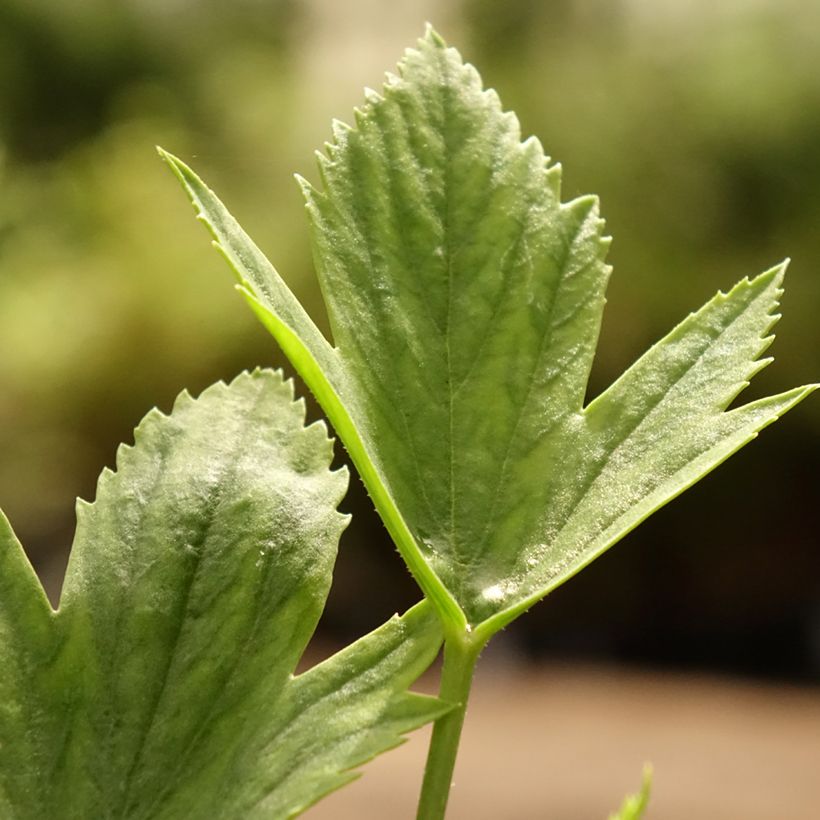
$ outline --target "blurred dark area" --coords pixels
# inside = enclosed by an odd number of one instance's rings
[[[183,387],[195,392],[248,366],[284,364],[280,353],[231,289],[232,280],[153,147],[157,142],[195,165],[261,245],[321,326],[325,327],[294,170],[315,178],[313,152],[329,135],[331,118],[349,119],[365,85],[375,87],[429,20],[469,59],[564,168],[564,197],[597,192],[614,241],[610,257],[614,271],[590,396],[609,383],[644,350],[716,291],[792,257],[773,365],[758,377],[743,399],[819,379],[820,358],[820,6],[792,0],[722,4],[681,0],[529,0],[398,3],[274,0],[95,0],[68,5],[39,0],[0,0],[0,501],[55,600],[73,531],[73,497],[93,498],[97,474],[152,405],[167,410]],[[814,505],[820,495],[820,404],[815,396],[518,621],[501,638],[530,657],[605,659],[820,683],[820,554]],[[329,642],[354,638],[419,596],[356,480],[344,505],[355,517],[343,540],[337,576],[321,629]]]

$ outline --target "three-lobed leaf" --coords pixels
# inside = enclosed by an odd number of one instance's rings
[[[521,141],[519,123],[481,83],[478,73],[431,30],[404,58],[379,95],[371,91],[352,128],[337,122],[333,140],[319,156],[320,188],[304,183],[317,270],[330,317],[335,347],[323,338],[274,269],[214,195],[184,163],[164,153],[238,277],[246,297],[316,395],[343,440],[397,546],[450,633],[486,638],[600,554],[655,510],[702,477],[815,388],[811,385],[727,411],[732,400],[760,367],[781,289],[782,265],[717,296],[658,343],[597,399],[585,406],[587,382],[598,337],[609,270],[603,259],[608,243],[594,196],[561,202],[559,166],[550,164],[536,138]]]
[[[260,371],[208,389],[196,400],[182,393],[169,417],[152,410],[135,433],[135,446],[119,448],[116,472],[103,472],[94,504],[79,503],[77,530],[59,611],[53,612],[5,518],[0,517],[0,816],[19,818],[286,818],[357,775],[350,769],[400,742],[403,734],[443,713],[439,701],[405,691],[434,658],[441,640],[437,619],[426,604],[419,605],[307,672],[292,675],[325,605],[339,537],[347,521],[335,509],[347,486],[346,471],[329,471],[333,447],[321,422],[304,427],[304,407],[278,372]]]

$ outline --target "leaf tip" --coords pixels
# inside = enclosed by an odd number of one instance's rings
[[[307,200],[306,205],[315,196],[316,192],[314,187],[305,177],[298,173],[294,173],[293,177],[299,187],[303,197]],[[317,157],[320,161],[320,169],[322,159],[326,160],[327,158],[319,152],[316,152]]]
[[[431,22],[427,21],[425,24],[425,28],[423,36],[420,41],[423,44],[428,43],[438,48],[446,48],[447,44],[443,37],[436,31]]]
[[[750,286],[764,288],[773,285],[782,295],[782,284],[790,261],[788,257],[781,262],[765,271],[759,274],[749,281],[747,277],[744,281],[749,282]]]
[[[186,183],[186,178],[193,173],[190,168],[177,157],[158,145],[154,145],[159,156],[171,170],[178,179],[184,184]]]
[[[160,158],[174,170],[177,166],[183,164],[176,156],[157,144],[155,145],[155,149]]]
[[[187,388],[184,388],[176,397],[173,404],[172,412],[176,411],[180,408],[194,401],[194,398]],[[218,387],[220,385],[224,386],[224,381],[219,380],[211,387],[205,389],[207,390]],[[161,412],[157,410],[156,412]]]
[[[350,132],[353,131],[353,127],[339,118],[332,118],[331,129],[334,140],[337,145],[345,142]]]
[[[820,383],[810,383],[812,384],[805,385],[798,389],[799,390],[798,397],[795,403],[797,403],[816,391],[816,390],[820,389]]]

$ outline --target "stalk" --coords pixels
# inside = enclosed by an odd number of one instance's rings
[[[457,704],[456,708],[436,721],[432,734],[418,807],[417,820],[443,820],[452,783],[452,778],[476,662],[486,641],[473,641],[456,638],[445,642],[439,697],[446,702]]]

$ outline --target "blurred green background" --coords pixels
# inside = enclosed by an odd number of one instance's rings
[[[349,119],[364,85],[375,86],[430,19],[465,55],[565,169],[564,196],[597,192],[614,241],[610,259],[615,268],[591,392],[598,392],[658,337],[717,290],[792,256],[774,366],[758,376],[749,397],[819,379],[820,358],[820,6],[799,0],[712,3],[701,0],[465,0],[406,2],[307,0],[77,0],[0,0],[0,501],[55,598],[73,530],[73,498],[93,498],[96,477],[150,406],[168,409],[182,387],[195,392],[248,366],[283,363],[277,349],[231,289],[232,280],[152,146],[157,142],[193,164],[216,189],[324,327],[294,170],[315,178],[313,152],[329,134],[330,118]],[[820,452],[820,402],[814,397],[509,629],[501,640],[533,656],[589,657],[820,681],[820,558],[816,522]],[[337,579],[322,629],[329,639],[351,638],[413,600],[417,594],[358,484],[345,504],[357,517],[344,539]]]

